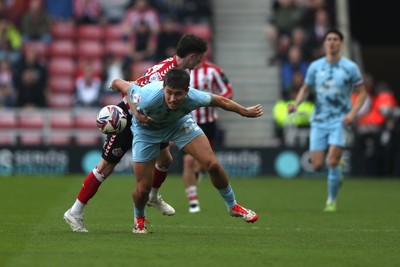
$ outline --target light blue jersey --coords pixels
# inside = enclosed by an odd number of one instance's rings
[[[340,147],[345,147],[349,130],[342,122],[345,116],[351,109],[351,105],[350,100],[353,90],[363,83],[362,77],[358,66],[352,61],[342,56],[339,61],[334,63],[330,63],[323,57],[313,62],[308,69],[305,78],[305,83],[314,90],[316,99],[314,112],[311,118],[310,147],[310,151],[323,150],[327,149],[329,145],[334,145]]]
[[[315,109],[311,119],[311,124],[329,128],[330,125],[335,124],[342,121],[345,115],[350,111],[351,107],[350,99],[353,89],[359,86],[363,83],[362,77],[358,66],[352,61],[345,57],[341,57],[339,61],[331,64],[323,57],[313,62],[308,69],[305,78],[305,83],[310,87],[314,89],[316,98],[315,103]]]
[[[190,88],[188,93],[180,107],[175,110],[170,110],[165,102],[163,82],[154,82],[143,87],[132,85],[128,91],[128,95],[132,103],[136,104],[138,111],[151,119],[152,123],[149,126],[141,124],[133,115],[131,129],[134,137],[132,146],[133,160],[136,162],[145,162],[158,157],[160,149],[160,143],[166,143],[172,141],[181,149],[197,136],[203,133],[200,127],[196,124],[191,115],[191,111],[204,106],[208,106],[211,102],[212,98],[211,94]]]

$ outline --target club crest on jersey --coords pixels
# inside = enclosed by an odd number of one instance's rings
[[[132,103],[137,104],[140,102],[141,96],[140,94],[134,94],[132,98]]]
[[[161,73],[155,72],[157,73],[152,74],[148,79],[150,83],[156,81],[161,81],[162,79],[161,75],[159,74]]]

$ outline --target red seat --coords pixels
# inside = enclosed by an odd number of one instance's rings
[[[120,40],[122,39],[125,33],[125,30],[123,24],[110,24],[106,26],[104,32],[104,36],[107,41]]]
[[[42,133],[38,132],[33,132],[29,131],[31,132],[23,132],[19,134],[19,143],[22,145],[39,145],[43,144],[43,138]]]
[[[96,129],[98,128],[96,123],[97,117],[97,112],[92,110],[87,110],[83,109],[78,111],[75,115],[75,126],[76,128],[85,129]]]
[[[61,131],[60,130],[56,131],[53,130],[50,135],[48,139],[48,144],[51,145],[63,145],[61,146],[71,145],[72,143],[72,137],[73,137],[71,133],[67,131],[67,133],[65,130]]]
[[[0,116],[0,144],[5,145],[14,145],[16,141],[16,135],[17,117],[15,112],[11,110],[4,109],[0,112],[2,112],[2,116]]]
[[[103,39],[104,37],[104,30],[102,26],[94,24],[90,24],[92,25],[81,25],[77,27],[77,36],[76,36],[78,40],[97,40],[99,41]]]
[[[51,75],[50,77],[49,75],[48,86],[49,92],[64,93],[72,94],[75,90],[75,81],[73,76],[67,75]]]
[[[208,42],[211,42],[212,40],[212,31],[210,25],[202,23],[203,24],[190,24],[185,26],[184,28],[184,32],[188,33],[192,33],[202,38]]]
[[[56,22],[53,22],[51,26],[51,34],[54,40],[55,39],[74,39],[75,37],[75,26],[73,22],[71,21],[65,22],[60,21]]]
[[[75,137],[76,144],[80,145],[81,146],[96,146],[100,144],[101,140],[100,136],[98,132],[88,131],[80,131]]]
[[[115,41],[110,41],[106,42],[105,47],[105,51],[106,53],[115,55],[117,57],[121,58],[125,56],[129,53],[129,50],[130,48],[128,43],[124,41],[117,41],[113,40]]]
[[[41,112],[32,110],[22,110],[18,115],[18,126],[19,128],[28,129],[42,129],[44,125],[45,121],[44,116]],[[27,131],[23,131],[21,132],[25,132]]]
[[[76,54],[76,47],[75,43],[71,40],[55,40],[50,44],[49,51],[50,56],[55,57],[74,57]]]
[[[122,95],[119,93],[112,93],[110,94],[104,95],[102,99],[101,98],[101,103],[103,106],[110,105],[116,105],[122,101]]]
[[[14,111],[5,109],[3,109],[1,110],[2,116],[0,116],[0,129],[4,130],[2,129],[12,129],[16,127],[17,123],[17,119],[16,114]]]
[[[75,75],[76,71],[76,64],[74,60],[70,58],[60,58],[56,57],[58,58],[51,58],[49,61],[48,66],[48,70],[50,75],[71,75],[71,76]]]
[[[78,43],[77,52],[80,57],[87,58],[98,58],[103,56],[104,54],[104,48],[101,42],[97,41],[81,41]]]
[[[132,79],[135,80],[137,79],[147,72],[147,70],[155,64],[155,62],[153,61],[143,61],[141,62],[137,62],[132,64]]]
[[[50,118],[49,123],[50,121],[50,127],[52,130],[55,129],[72,129],[74,126],[74,120],[73,116],[72,111],[65,111],[57,112],[55,111],[49,114]]]
[[[83,73],[83,67],[85,63],[89,60],[91,61],[93,68],[94,72],[99,75],[101,75],[103,71],[103,62],[101,58],[87,58],[83,57],[78,59],[78,70],[80,74]]]
[[[73,104],[73,96],[72,94],[60,93],[52,93],[48,95],[47,100],[48,103],[51,108],[69,109],[72,108]]]

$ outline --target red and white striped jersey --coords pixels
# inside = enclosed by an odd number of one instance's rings
[[[152,82],[157,81],[162,81],[169,70],[177,67],[176,55],[172,57],[168,58],[155,65],[147,70],[145,74],[144,74],[139,78],[135,81],[141,87]],[[129,110],[130,110],[129,105],[126,99],[123,94],[123,100]]]
[[[202,64],[197,67],[191,71],[190,82],[190,86],[199,90],[219,95],[226,97],[230,99],[233,97],[233,90],[231,85],[229,81],[223,71],[220,67],[208,61],[203,61]],[[196,122],[199,124],[209,123],[214,121],[217,119],[217,115],[216,108],[212,107],[202,107],[192,111],[192,115]]]

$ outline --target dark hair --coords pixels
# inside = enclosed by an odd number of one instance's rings
[[[186,70],[182,69],[175,68],[170,70],[166,73],[166,74],[164,78],[164,82],[163,84],[165,88],[167,86],[176,89],[182,89],[186,90],[189,88],[190,82],[190,76],[188,72]]]
[[[338,36],[342,42],[344,40],[344,36],[342,32],[337,29],[329,29],[325,34],[324,39],[327,39],[325,38],[329,35],[328,34],[332,33],[338,35]]]
[[[177,55],[182,58],[191,53],[199,54],[204,53],[207,51],[207,42],[203,39],[199,37],[196,35],[188,33],[189,34],[184,34],[180,39],[177,45]]]

